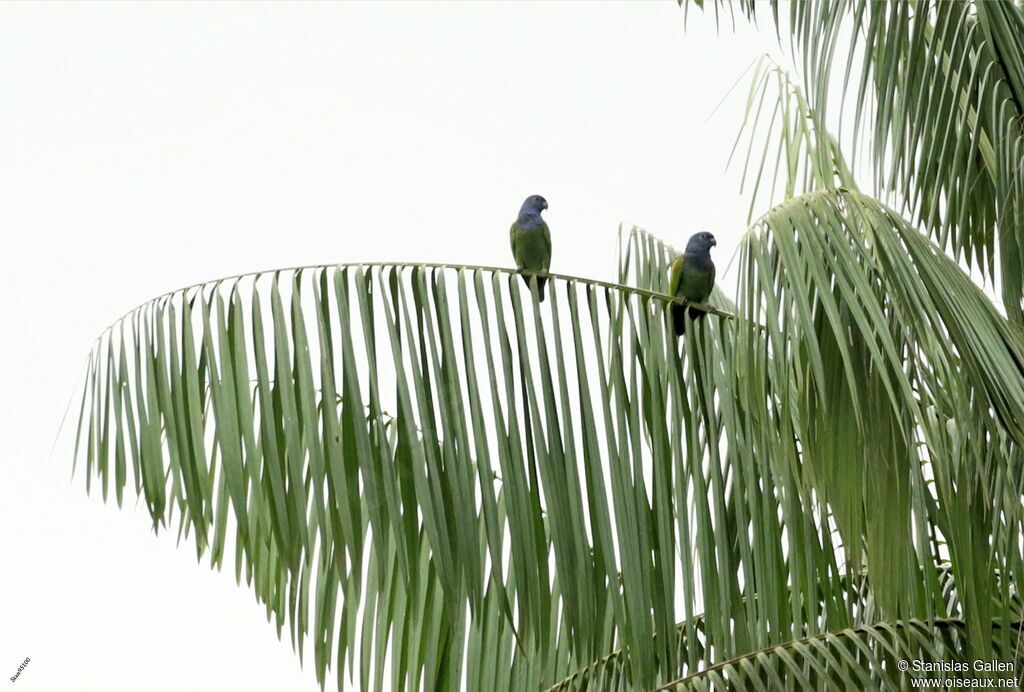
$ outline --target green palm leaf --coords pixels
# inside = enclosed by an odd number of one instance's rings
[[[785,680],[797,681],[804,689],[845,690],[860,689],[903,690],[911,687],[911,678],[942,683],[961,676],[943,670],[941,665],[955,662],[964,665],[969,657],[964,645],[964,622],[954,619],[938,619],[927,623],[915,620],[890,624],[882,623],[822,634],[743,654],[657,688],[663,690],[755,689],[764,690],[785,688]],[[900,667],[901,662],[919,662],[920,671],[913,667],[904,672]],[[1013,652],[997,652],[1003,659],[1012,659]],[[1021,621],[1011,624],[1011,630],[1020,631]]]
[[[130,466],[158,530],[174,521],[217,566],[233,542],[236,568],[299,648],[311,636],[318,680],[331,668],[359,675],[362,688],[381,686],[388,665],[394,687],[542,689],[605,660],[603,685],[627,688],[665,684],[737,658],[721,680],[753,674],[749,667],[792,641],[804,640],[792,661],[812,683],[837,665],[847,675],[854,648],[833,649],[828,633],[915,620],[963,619],[963,652],[1015,652],[1016,585],[1021,574],[1021,444],[1024,401],[1020,336],[952,261],[889,209],[855,192],[835,189],[790,199],[756,222],[742,243],[735,319],[717,308],[678,344],[665,322],[669,298],[659,292],[672,249],[641,231],[631,231],[621,258],[621,276],[639,288],[552,276],[552,299],[541,305],[508,270],[467,267],[379,265],[305,268],[213,282],[168,294],[131,312],[101,337],[93,353],[80,428],[87,475],[121,494]],[[856,585],[845,576],[852,567],[869,575]]]
[[[787,16],[779,2],[769,3],[779,36],[788,34],[802,69],[808,104],[816,126],[826,122],[842,125],[843,116],[854,118],[852,151],[859,151],[858,138],[866,139],[870,153],[863,167],[853,167],[873,183],[876,194],[907,214],[953,255],[1000,284],[1003,304],[1012,320],[1023,322],[1024,274],[1021,263],[1021,230],[1024,224],[1024,10],[1015,0],[896,2],[846,1],[789,3]],[[769,7],[746,1],[722,3],[731,12],[736,8],[752,19]],[[838,104],[828,96],[841,86],[843,98]]]
[[[648,502],[628,468],[642,447],[624,444],[638,423],[613,412],[612,399],[634,399],[619,370],[586,380],[584,361],[595,360],[607,367],[600,342],[610,321],[636,320],[668,299],[650,292],[554,276],[564,289],[547,313],[523,299],[517,277],[507,270],[410,266],[308,268],[218,281],[167,294],[131,312],[104,334],[94,350],[79,437],[87,474],[107,488],[112,474],[120,503],[129,458],[157,530],[177,520],[181,535],[194,533],[197,550],[220,566],[232,524],[237,574],[251,584],[281,631],[286,624],[301,653],[306,636],[313,636],[316,671],[322,683],[333,656],[336,602],[342,600],[335,660],[359,656],[363,683],[381,678],[390,640],[394,680],[451,686],[463,676],[463,640],[489,636],[513,667],[507,685],[550,682],[611,647],[626,618],[643,621],[642,609],[670,612],[671,592],[637,601],[618,592],[617,545],[641,540],[638,526],[611,524],[606,514],[608,495],[627,513]],[[613,342],[614,359],[635,363],[640,343]],[[603,446],[620,457],[623,475],[607,479],[602,456]],[[631,558],[629,583],[644,582],[643,554]],[[591,434],[577,447],[574,416],[585,416]],[[577,414],[576,400],[605,402]],[[362,601],[364,639],[354,635]],[[575,469],[588,468],[587,493]]]

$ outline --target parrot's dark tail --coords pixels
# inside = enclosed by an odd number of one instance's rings
[[[538,290],[539,302],[543,302],[545,298],[545,286],[547,282],[547,277],[537,276],[537,286]],[[531,278],[535,275],[522,274],[522,277],[528,289],[531,285]]]
[[[682,336],[685,332],[685,308],[678,305],[671,305],[671,314],[674,331],[676,336]]]
[[[686,318],[686,308],[680,305],[671,305],[671,314],[674,331],[676,336],[681,336],[685,334]],[[695,321],[705,315],[702,311],[695,309],[690,309],[690,318]]]

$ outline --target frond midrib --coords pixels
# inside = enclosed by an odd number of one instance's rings
[[[693,681],[734,666],[743,661],[753,659],[763,655],[770,655],[778,651],[790,650],[803,644],[833,638],[843,638],[879,630],[891,630],[917,626],[927,627],[935,629],[966,629],[967,623],[961,618],[937,618],[933,620],[912,619],[889,622],[878,622],[853,628],[849,628],[838,631],[830,631],[750,651],[744,654],[725,660],[681,678],[674,680],[656,688],[654,692],[667,692]],[[992,627],[999,628],[1006,626],[1020,631],[1024,625],[1024,620],[1015,620],[1005,624],[998,620],[993,620]]]
[[[713,314],[730,319],[736,319],[734,314],[705,303],[693,302],[658,292],[618,283],[552,272],[539,272],[494,266],[420,262],[377,262],[327,263],[286,267],[247,272],[195,283],[166,292],[143,302],[123,314],[106,327],[97,338],[97,342],[124,320],[149,305],[195,289],[202,289],[252,277],[257,281],[261,276],[292,272],[299,273],[309,271],[337,269],[388,268],[409,269],[433,269],[491,273],[509,275],[541,275],[553,280],[614,290],[674,304],[687,305],[705,313]]]

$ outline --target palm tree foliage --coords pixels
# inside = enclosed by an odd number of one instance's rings
[[[712,10],[716,16],[737,11],[753,20],[769,12],[780,35],[788,35],[802,71],[809,108],[822,123],[828,115],[837,118],[842,141],[843,117],[853,117],[854,151],[866,138],[868,153],[864,174],[872,181],[876,196],[891,202],[956,257],[994,279],[998,274],[1004,306],[1010,319],[1023,323],[1024,275],[1022,248],[1024,241],[1024,11],[1019,0],[923,0],[887,2],[872,0],[816,0],[791,2],[745,0],[716,2]],[[836,84],[842,85],[842,102],[837,104],[829,98]],[[843,108],[851,98],[852,113]]]
[[[795,4],[791,20],[808,75],[806,94],[775,66],[760,64],[751,93],[747,168],[755,199],[768,179],[782,183],[781,201],[751,223],[738,251],[736,296],[714,293],[703,317],[678,341],[667,322],[669,245],[635,226],[620,234],[618,284],[553,275],[545,304],[510,271],[501,268],[386,264],[307,267],[225,279],[175,291],[140,306],[107,329],[92,349],[75,450],[88,482],[121,503],[129,483],[144,498],[155,530],[175,527],[219,568],[232,550],[235,568],[303,657],[311,640],[317,678],[324,685],[328,670],[364,689],[818,689],[901,689],[908,684],[898,660],[1022,659],[1024,340],[1011,306],[1006,319],[960,266],[977,258],[990,274],[997,255],[1005,300],[1021,276],[1004,246],[1015,242],[1017,177],[1006,175],[1017,139],[995,95],[1013,67],[979,66],[1002,30],[986,25],[1019,9],[963,10],[916,4],[906,11],[870,4]],[[872,36],[860,103],[878,83],[893,92],[886,121],[874,120],[875,158],[887,204],[860,191],[827,122],[824,95],[842,15]],[[970,74],[927,90],[907,74],[946,74],[967,50]],[[910,166],[934,145],[952,148],[940,165]],[[775,95],[776,107],[766,130],[761,109]],[[949,120],[963,128],[931,144]],[[903,34],[876,16],[905,18]]]

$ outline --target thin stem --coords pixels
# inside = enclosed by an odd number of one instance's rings
[[[735,315],[704,303],[692,302],[665,294],[620,284],[568,275],[488,266],[433,263],[356,262],[352,263],[305,265],[249,272],[197,283],[173,290],[146,301],[125,313],[105,328],[98,338],[97,342],[120,322],[147,305],[193,289],[249,277],[258,278],[262,275],[323,269],[366,268],[378,267],[448,269],[462,271],[466,270],[476,272],[483,271],[499,274],[514,275],[518,274],[542,276],[550,279],[583,284],[611,289],[636,295],[691,307],[703,312],[717,315],[730,319],[735,319]]]

